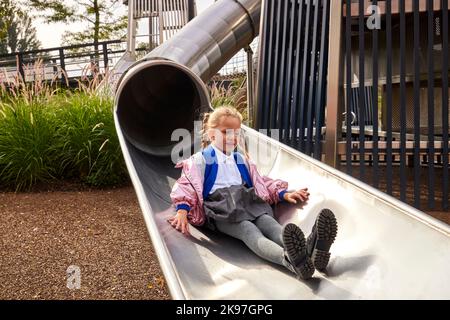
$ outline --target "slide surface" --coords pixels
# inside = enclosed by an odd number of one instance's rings
[[[329,208],[336,214],[339,228],[336,240],[331,249],[331,258],[326,275],[316,271],[313,279],[306,281],[297,280],[289,271],[263,260],[254,254],[240,241],[202,228],[191,228],[192,237],[187,237],[175,230],[166,221],[175,211],[169,196],[172,186],[181,173],[170,158],[149,155],[127,143],[118,127],[122,147],[145,220],[173,298],[185,299],[450,299],[450,227],[443,223],[299,152],[249,128],[245,128],[245,134],[248,139],[250,158],[255,159],[265,159],[259,165],[260,173],[288,181],[290,188],[308,187],[311,193],[310,201],[303,207],[282,203],[275,206],[275,214],[280,223],[295,222],[308,235],[319,211],[323,208]]]

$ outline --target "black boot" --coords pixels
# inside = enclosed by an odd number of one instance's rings
[[[332,211],[328,209],[323,209],[319,214],[312,229],[312,231],[307,240],[307,247],[308,255],[312,260],[316,269],[320,271],[324,271],[328,264],[330,256],[329,250],[335,239],[337,234],[337,221]]]
[[[307,279],[311,278],[315,270],[312,262],[310,257],[307,252],[306,241],[303,233],[301,229],[295,224],[290,223],[285,225],[283,229],[283,242],[285,250],[285,255],[288,263],[293,269],[300,279]]]

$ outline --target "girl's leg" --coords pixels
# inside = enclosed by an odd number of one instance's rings
[[[269,261],[286,267],[290,270],[294,272],[292,268],[286,261],[284,253],[284,249],[277,244],[265,237],[264,236],[255,224],[249,221],[244,221],[237,223],[221,222],[215,221],[218,230],[228,235],[241,240],[256,254],[262,258]]]
[[[254,223],[263,234],[271,240],[278,244],[279,246],[284,247],[282,239],[282,226],[271,216],[267,214],[265,214],[260,216],[256,219]]]
[[[301,279],[308,279],[314,274],[314,266],[308,254],[306,244],[306,240],[303,233],[299,227],[291,223],[287,224],[284,229],[272,216],[265,214],[258,217],[254,222],[257,228],[262,231],[263,234],[281,246],[289,257],[291,264],[288,265],[284,264],[290,270],[296,273]]]

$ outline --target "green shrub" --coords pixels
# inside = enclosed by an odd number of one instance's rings
[[[57,112],[58,126],[56,148],[61,151],[60,162],[63,169],[63,175],[68,178],[77,177],[86,183],[93,186],[104,186],[122,183],[126,177],[126,169],[114,125],[112,110],[113,103],[112,98],[104,97],[95,94],[78,91],[65,97],[58,97],[60,107]]]
[[[0,185],[9,187],[13,187],[16,191],[30,188],[34,184],[38,182],[48,181],[56,176],[57,170],[54,166],[55,157],[58,151],[54,148],[56,119],[54,109],[45,105],[43,101],[35,100],[28,101],[22,98],[18,98],[7,103],[0,103]]]
[[[86,84],[81,83],[76,91],[56,89],[54,84],[37,81],[32,84],[26,84],[19,79],[8,87],[0,84],[0,186],[14,189],[18,191],[30,189],[35,183],[48,182],[54,179],[71,179],[79,180],[91,186],[99,187],[116,185],[124,182],[128,176],[114,124],[112,109],[113,105],[112,98],[104,96],[97,89],[101,80],[98,76]]]

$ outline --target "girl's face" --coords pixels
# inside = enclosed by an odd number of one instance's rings
[[[234,150],[238,143],[241,131],[241,123],[239,119],[235,117],[229,116],[224,116],[220,119],[218,127],[210,129],[209,133],[209,137],[214,145],[225,153],[230,154]]]

